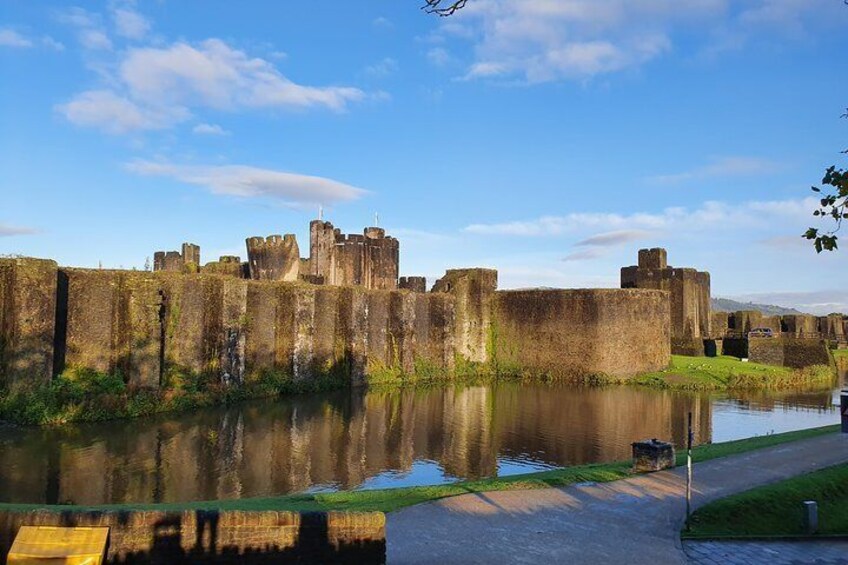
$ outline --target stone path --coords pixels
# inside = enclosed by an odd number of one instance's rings
[[[684,550],[691,563],[710,565],[718,563],[758,565],[784,565],[811,563],[826,565],[848,564],[848,540],[844,541],[818,541],[780,542],[722,541],[718,542],[690,541],[684,542]]]
[[[678,536],[685,516],[685,467],[608,483],[575,485],[562,488],[468,494],[410,507],[387,515],[388,563],[684,563],[688,561]],[[848,434],[829,434],[818,437],[697,464],[694,469],[693,503],[695,508],[721,497],[824,467],[848,461]]]

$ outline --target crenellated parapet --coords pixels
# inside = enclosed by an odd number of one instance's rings
[[[282,235],[271,235],[266,238],[258,237],[251,237],[246,240],[250,278],[254,280],[292,281],[298,281],[300,265],[300,256],[296,237],[292,234]]]
[[[182,252],[176,251],[155,251],[154,256],[153,271],[160,271],[186,273],[195,273],[199,272],[200,266],[200,246],[190,243],[182,243]]]
[[[410,276],[408,277],[400,277],[398,284],[398,288],[412,291],[413,292],[418,292],[423,293],[427,291],[426,277],[420,276]]]

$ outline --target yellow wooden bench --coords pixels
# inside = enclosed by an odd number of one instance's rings
[[[104,564],[109,534],[109,527],[67,527],[45,526],[22,526],[19,530],[7,558],[7,565],[100,565]]]

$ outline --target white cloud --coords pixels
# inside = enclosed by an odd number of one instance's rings
[[[71,26],[77,28],[77,36],[80,43],[84,48],[95,51],[100,50],[112,50],[112,42],[101,25],[101,18],[98,14],[90,12],[78,7],[74,7],[58,13],[57,18],[60,22]]]
[[[185,183],[203,187],[215,194],[243,197],[266,197],[281,200],[286,203],[296,205],[329,204],[357,199],[366,194],[365,190],[326,178],[240,165],[208,166],[179,165],[141,160],[136,160],[127,164],[126,169],[139,175],[169,177]]]
[[[375,28],[390,29],[394,27],[394,24],[387,18],[382,16],[375,18],[372,22],[372,24]]]
[[[49,36],[44,35],[41,40],[42,44],[47,47],[56,51],[65,51],[65,45]]]
[[[466,227],[464,231],[480,235],[539,236],[552,236],[572,234],[594,229],[621,230],[674,230],[682,233],[728,226],[752,228],[770,225],[779,221],[794,229],[798,225],[812,223],[812,213],[818,201],[813,198],[795,200],[775,201],[754,201],[737,204],[713,201],[704,202],[698,209],[690,210],[679,207],[667,208],[659,213],[638,213],[626,215],[615,213],[574,213],[563,216],[546,216],[533,220],[486,224],[473,224]]]
[[[260,58],[252,58],[242,51],[232,48],[219,39],[209,39],[195,46],[180,42],[164,48],[151,47],[131,49],[120,65],[120,77],[135,99],[158,105],[181,104],[203,106],[230,110],[245,107],[304,107],[323,106],[340,112],[349,102],[362,100],[365,94],[359,89],[347,87],[313,87],[296,84],[280,74],[272,64]]]
[[[397,61],[390,57],[386,57],[377,63],[370,65],[365,68],[365,72],[371,76],[382,77],[392,74],[397,71],[398,67]]]
[[[172,107],[157,110],[140,106],[128,99],[107,90],[83,91],[67,103],[56,106],[56,110],[66,117],[71,122],[79,126],[94,127],[111,134],[122,134],[139,130],[154,130],[168,128],[174,123],[185,120],[190,116],[186,108]]]
[[[436,67],[442,67],[448,64],[451,60],[451,54],[443,47],[433,47],[427,51],[426,56],[429,62]]]
[[[80,31],[79,39],[81,43],[85,48],[93,50],[108,50],[112,49],[112,43],[111,41],[104,31],[96,29],[85,29]]]
[[[471,49],[454,50],[473,53],[464,79],[491,78],[537,83],[561,80],[583,80],[600,75],[638,68],[675,49],[674,37],[679,33],[688,30],[687,44],[681,46],[694,51],[720,51],[719,45],[743,45],[747,37],[755,35],[771,42],[787,34],[796,35],[814,18],[819,22],[838,17],[837,11],[845,7],[831,0],[753,0],[743,3],[734,3],[724,0],[547,0],[475,0],[439,27],[437,31],[423,39],[432,43],[443,43],[459,37],[471,42]]]
[[[0,46],[19,48],[28,48],[34,45],[32,41],[14,30],[7,28],[2,28],[0,31]]]
[[[29,235],[38,233],[38,230],[31,228],[18,226],[14,226],[6,224],[0,223],[0,237],[8,237],[20,235]]]
[[[287,108],[300,109],[320,107],[343,112],[349,103],[366,99],[365,93],[357,88],[338,86],[316,87],[297,84],[284,76],[267,60],[252,57],[218,39],[210,39],[195,45],[179,42],[163,47],[147,47],[133,48],[120,53],[115,76],[107,72],[108,89],[83,92],[59,108],[76,124],[98,127],[112,133],[122,133],[138,130],[160,129],[172,126],[188,118],[195,109],[207,108],[231,111],[258,108]],[[128,113],[127,117],[116,117],[118,124],[110,125],[107,120],[119,109]],[[105,101],[108,107],[99,110],[91,105],[95,98]]]
[[[130,39],[137,40],[143,39],[150,29],[150,22],[143,16],[136,11],[128,7],[120,7],[114,9],[112,13],[117,33],[122,36]]]
[[[646,178],[649,182],[660,184],[677,184],[688,181],[721,177],[772,174],[779,172],[783,169],[784,165],[778,162],[765,159],[741,156],[716,158],[709,164],[679,173],[656,175]]]
[[[219,125],[215,124],[200,123],[195,126],[192,130],[195,134],[203,135],[222,136],[229,135],[229,132],[225,130]]]

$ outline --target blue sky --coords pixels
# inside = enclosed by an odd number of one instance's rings
[[[427,16],[416,0],[275,2],[121,1],[70,4],[5,0],[0,5],[0,191],[0,252],[50,257],[68,265],[141,267],[156,249],[177,249],[183,240],[201,244],[204,261],[244,252],[244,237],[295,232],[303,255],[308,255],[308,224],[322,203],[326,217],[347,232],[359,232],[379,214],[381,224],[401,240],[401,272],[436,279],[446,268],[472,266],[499,268],[501,288],[535,286],[576,287],[617,286],[619,266],[633,264],[638,247],[665,246],[672,264],[711,271],[714,295],[778,301],[815,311],[848,310],[848,251],[819,257],[799,235],[813,222],[809,188],[830,164],[846,164],[840,150],[848,147],[846,68],[848,8],[839,0],[605,0],[470,0],[467,8],[450,19]]]

